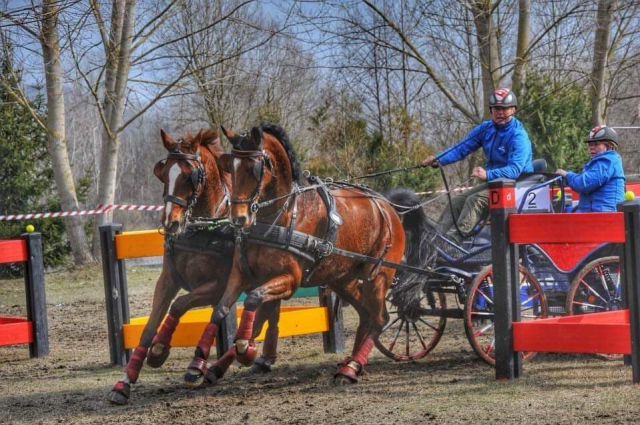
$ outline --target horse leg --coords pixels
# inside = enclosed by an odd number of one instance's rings
[[[341,384],[349,384],[358,382],[357,376],[363,373],[362,352],[370,352],[371,347],[367,348],[370,338],[368,338],[369,328],[369,313],[365,307],[363,295],[360,289],[359,281],[356,279],[345,286],[332,288],[341,299],[352,305],[358,314],[359,318],[359,323],[351,355],[338,364],[337,370],[334,376],[334,382]]]
[[[236,359],[239,363],[248,366],[252,364],[255,358],[257,351],[254,340],[255,336],[257,336],[254,325],[256,310],[264,303],[283,299],[291,295],[295,281],[295,276],[287,274],[274,277],[265,284],[250,292],[244,302],[244,308],[240,324],[237,331],[235,339]]]
[[[356,376],[362,374],[367,363],[369,355],[374,344],[374,338],[380,334],[384,325],[388,319],[388,314],[385,309],[385,295],[389,285],[392,282],[395,270],[384,268],[371,280],[364,280],[362,287],[362,303],[363,310],[356,308],[360,317],[360,323],[358,329],[358,333],[350,361],[345,366],[340,366],[336,375],[336,380],[342,383],[357,383]],[[367,272],[366,276],[370,276]]]
[[[280,310],[281,300],[273,302],[274,306],[271,310],[268,319],[268,326],[262,348],[262,355],[256,359],[250,371],[252,373],[264,373],[271,372],[271,366],[276,363],[277,355],[277,347],[279,335],[279,330],[278,325],[280,314]],[[260,323],[260,325],[256,332],[260,332],[265,319],[259,316],[268,314],[270,310],[266,308],[265,304],[258,309],[257,315],[256,324]]]
[[[271,372],[271,365],[275,362],[278,333],[277,325],[279,318],[280,300],[273,302],[264,304],[260,306],[256,312],[256,319],[254,322],[254,328],[253,337],[259,335],[265,321],[269,318],[269,326],[267,330],[263,348],[263,355],[256,360],[249,373],[264,372]],[[223,356],[212,364],[207,370],[205,377],[207,383],[214,384],[223,377],[226,372],[236,358],[236,351],[234,346],[227,351]]]
[[[145,326],[138,345],[134,350],[129,361],[125,367],[125,372],[122,378],[114,386],[108,396],[108,400],[112,403],[122,405],[127,404],[130,394],[130,389],[131,385],[136,383],[141,369],[158,328],[162,319],[167,311],[172,300],[178,292],[180,288],[173,284],[173,280],[167,274],[163,272],[156,283],[149,320]]]
[[[195,387],[203,384],[205,380],[205,376],[207,372],[207,362],[212,344],[216,334],[230,310],[242,291],[240,284],[241,281],[238,270],[232,269],[224,294],[214,309],[210,321],[206,326],[197,345],[194,356],[187,369],[184,376],[185,385],[189,387]],[[233,362],[232,358],[229,365]]]

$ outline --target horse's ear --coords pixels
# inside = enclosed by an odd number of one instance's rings
[[[231,173],[232,167],[232,163],[233,159],[231,155],[226,153],[222,154],[219,158],[219,164],[220,168],[223,172],[230,173]]]
[[[162,175],[162,171],[164,167],[165,163],[164,160],[162,160],[155,164],[154,169],[154,174],[158,179],[164,183],[164,181]]]
[[[235,137],[235,133],[231,130],[227,130],[224,126],[221,125],[220,127],[222,132],[229,141],[231,142],[234,137]]]
[[[164,147],[169,151],[173,151],[175,149],[176,143],[162,128],[160,131],[161,132],[161,136],[163,143]]]
[[[257,146],[258,150],[262,150],[264,144],[263,139],[263,135],[262,130],[258,127],[253,127],[251,130],[251,137],[253,142],[255,146]]]
[[[203,129],[201,128],[200,130],[192,140],[192,146],[196,147],[201,144],[203,136]]]

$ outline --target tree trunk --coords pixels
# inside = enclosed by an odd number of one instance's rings
[[[130,65],[130,60],[136,0],[127,0],[125,6],[118,52],[117,68],[114,72],[115,78],[115,84],[110,102],[111,108],[108,119],[108,126],[107,137],[103,142],[103,151],[101,159],[99,188],[98,189],[98,204],[114,204],[115,195],[120,129],[125,105],[126,90]],[[107,214],[99,215],[94,228],[93,253],[97,257],[100,251],[99,236],[99,226],[112,220],[112,212]]]
[[[482,76],[484,104],[484,109],[483,118],[488,120],[491,116],[488,105],[490,96],[497,86],[500,67],[500,59],[498,53],[498,45],[492,18],[492,11],[491,0],[473,0],[472,7],[477,34],[477,38]]]
[[[606,68],[610,34],[612,13],[615,5],[615,0],[599,0],[598,5],[597,18],[594,45],[594,53],[591,77],[592,93],[591,97],[592,111],[592,126],[602,125],[606,120],[604,103],[606,102],[605,89],[606,81],[608,73]]]
[[[519,0],[519,7],[518,30],[515,62],[514,73],[512,79],[512,88],[518,99],[520,99],[525,81],[526,73],[526,68],[528,60],[527,51],[529,43],[530,21],[530,0]]]
[[[59,2],[55,0],[44,0],[42,11],[42,24],[40,38],[43,53],[47,98],[47,136],[49,148],[52,158],[55,181],[61,200],[62,209],[66,211],[78,211],[79,207],[66,145],[65,130],[65,113],[59,43],[57,28]],[[86,264],[92,261],[86,236],[81,218],[71,218],[66,219],[66,229],[76,264]]]

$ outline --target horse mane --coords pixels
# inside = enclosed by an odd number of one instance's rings
[[[273,123],[261,123],[259,127],[263,131],[273,136],[278,140],[285,151],[291,165],[293,181],[302,184],[304,184],[302,177],[301,167],[296,153],[285,130],[280,125]]]
[[[200,145],[206,148],[213,155],[216,162],[220,177],[227,187],[231,187],[231,177],[229,173],[223,172],[218,162],[220,156],[224,153],[224,149],[218,133],[216,130],[209,129],[202,133]],[[195,137],[195,136],[188,132],[184,140],[190,147]]]
[[[224,152],[221,141],[219,137],[219,133],[215,130],[210,129],[203,132],[201,138],[201,145],[206,146],[215,158],[219,158]],[[188,132],[183,142],[189,145],[191,145],[196,136],[195,136]]]

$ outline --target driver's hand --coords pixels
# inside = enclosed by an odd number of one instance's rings
[[[437,168],[438,166],[438,162],[434,155],[430,155],[421,162],[421,165],[424,167],[430,166],[434,168]]]
[[[555,174],[559,175],[563,177],[566,177],[567,173],[565,170],[561,169],[557,169],[555,172]]]
[[[487,174],[486,170],[482,167],[474,167],[471,176],[483,180],[487,180]]]

